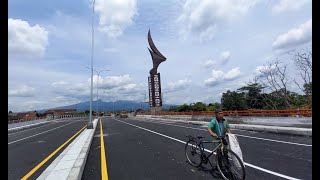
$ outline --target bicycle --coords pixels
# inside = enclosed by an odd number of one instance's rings
[[[238,156],[238,155],[231,150],[226,148],[226,146],[228,143],[224,137],[221,137],[222,143],[220,139],[211,141],[202,141],[203,136],[197,136],[197,138],[190,135],[188,135],[189,140],[185,143],[185,155],[188,161],[192,166],[197,167],[201,166],[203,162],[205,164],[209,163],[212,168],[218,167],[217,168],[224,180],[237,179],[241,180],[245,179],[246,175],[244,165],[242,161]],[[204,149],[204,143],[218,143],[214,150],[207,156]],[[216,155],[216,167],[210,162],[209,157],[215,153]]]

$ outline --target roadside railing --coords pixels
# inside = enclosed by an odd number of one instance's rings
[[[46,119],[44,118],[38,118],[34,119],[24,119],[12,120],[8,120],[8,124],[10,124],[24,122],[37,120]]]
[[[232,111],[222,111],[224,112],[224,116],[265,116],[284,117],[311,117],[312,115],[312,109],[289,109],[287,110],[248,110],[236,111],[238,110]],[[175,112],[171,112],[164,111],[160,112],[157,112],[153,113],[147,112],[143,113],[139,113],[139,114],[148,115],[191,115],[210,116],[215,116],[215,115],[214,111],[203,111]]]
[[[29,119],[22,119],[12,120],[8,120],[8,124],[10,124],[24,122],[36,120],[49,119],[46,117],[37,117],[39,118]],[[88,115],[78,114],[80,115],[60,115],[52,117],[50,118],[55,119],[67,118],[74,117],[84,117]]]

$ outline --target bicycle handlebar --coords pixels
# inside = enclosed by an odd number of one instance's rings
[[[187,135],[185,136],[189,139],[199,140],[203,143],[214,143],[218,141],[204,141],[201,139],[205,137],[201,136],[197,136]],[[222,140],[222,142],[224,145],[228,145],[228,143],[225,138],[225,136],[221,136],[217,137],[217,140]]]

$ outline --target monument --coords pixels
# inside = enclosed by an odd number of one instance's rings
[[[160,73],[156,71],[160,63],[166,60],[166,57],[163,56],[156,47],[153,42],[151,37],[150,30],[149,28],[148,35],[148,41],[150,48],[148,48],[149,51],[151,55],[153,63],[153,68],[149,71],[150,75],[148,78],[149,96],[149,104],[151,113],[153,113],[158,112],[162,110],[162,97],[161,88]]]

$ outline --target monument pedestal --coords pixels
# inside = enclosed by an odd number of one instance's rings
[[[150,107],[150,111],[152,115],[155,115],[160,114],[158,113],[162,111],[162,107],[160,106],[158,107]]]

